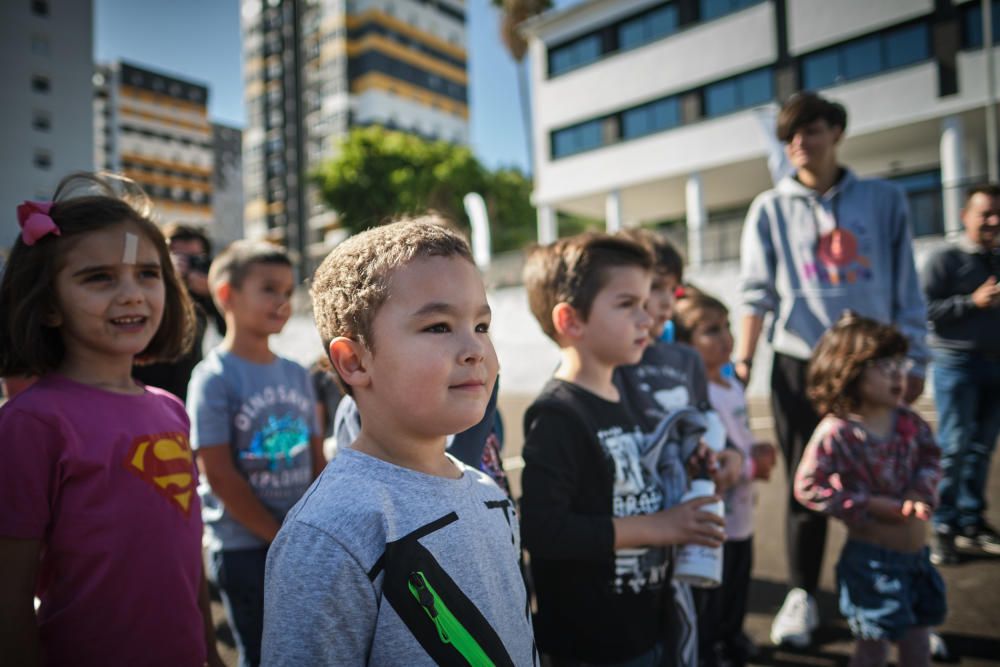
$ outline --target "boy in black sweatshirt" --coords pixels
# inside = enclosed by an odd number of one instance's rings
[[[562,359],[558,371],[526,413],[522,509],[522,537],[529,554],[538,607],[535,628],[538,647],[558,666],[592,664],[660,665],[669,663],[662,638],[666,611],[672,602],[667,584],[668,564],[666,545],[689,543],[719,546],[724,538],[722,519],[699,508],[717,498],[698,499],[663,510],[663,495],[654,477],[639,463],[643,436],[636,417],[624,402],[612,379],[616,366],[637,363],[648,343],[651,319],[644,309],[650,288],[652,259],[643,247],[631,241],[600,234],[585,234],[534,250],[525,266],[525,281],[531,309],[545,333],[559,345]]]

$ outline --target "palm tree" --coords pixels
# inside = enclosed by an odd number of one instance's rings
[[[519,95],[529,169],[529,173],[533,174],[534,159],[533,150],[531,116],[527,74],[523,61],[527,51],[527,43],[519,31],[520,24],[526,20],[543,12],[552,7],[552,0],[491,0],[492,4],[503,11],[500,27],[500,38],[517,66]]]

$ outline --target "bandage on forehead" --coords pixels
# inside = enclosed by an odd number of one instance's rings
[[[127,264],[136,264],[138,247],[138,237],[134,234],[126,232],[125,237],[124,249],[122,259],[122,263]]]

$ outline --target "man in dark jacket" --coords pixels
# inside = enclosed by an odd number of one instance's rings
[[[1000,186],[992,184],[972,188],[961,215],[965,232],[958,242],[935,253],[926,263],[921,278],[932,329],[930,339],[934,367],[933,380],[935,400],[939,418],[938,433],[942,454],[943,476],[939,487],[940,503],[933,517],[935,532],[931,560],[938,564],[954,564],[960,560],[955,546],[1000,554],[1000,536],[983,520],[984,496],[991,455],[1000,432],[1000,237]]]

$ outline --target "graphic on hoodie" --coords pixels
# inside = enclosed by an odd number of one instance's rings
[[[815,261],[803,263],[805,278],[817,281],[821,286],[836,286],[858,282],[869,282],[872,278],[871,263],[867,256],[861,253],[861,244],[858,235],[845,227],[838,227],[827,233],[821,235],[815,246]],[[864,234],[863,229],[858,232]]]

